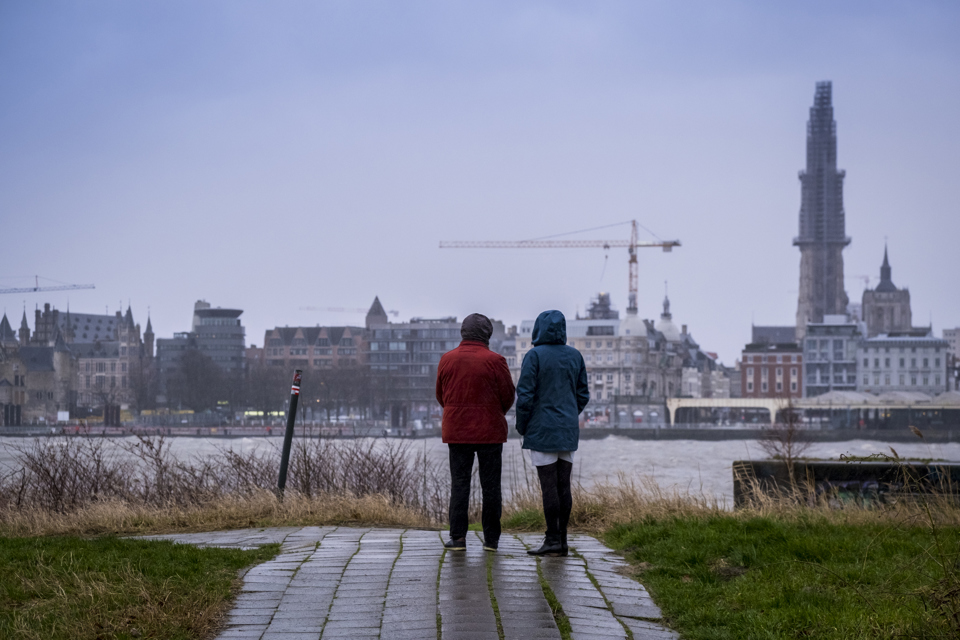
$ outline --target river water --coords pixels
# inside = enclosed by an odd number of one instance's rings
[[[653,479],[662,490],[716,498],[732,506],[732,463],[736,460],[767,457],[757,442],[748,440],[703,441],[691,440],[636,440],[615,436],[597,440],[581,440],[574,466],[575,478],[586,488],[606,481],[617,482],[621,475],[632,480]],[[267,450],[279,452],[283,438],[215,438],[173,437],[167,439],[175,456],[186,459],[197,456],[215,456],[227,448],[242,452]],[[836,459],[843,454],[863,456],[875,453],[890,453],[891,444],[878,441],[854,440],[842,442],[813,443],[804,456]],[[960,443],[927,444],[919,443],[892,443],[899,456],[937,459],[960,462]],[[504,447],[503,482],[507,490],[511,484],[524,482],[524,471],[530,467],[529,458],[522,459],[519,440],[510,440]],[[30,446],[30,438],[0,437],[0,475],[16,467],[16,448]],[[426,452],[431,461],[444,462],[448,451],[438,437],[406,441],[414,452]],[[107,442],[119,443],[119,438]]]

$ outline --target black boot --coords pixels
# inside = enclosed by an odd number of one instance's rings
[[[558,557],[565,554],[564,549],[561,543],[561,536],[558,534],[547,534],[542,545],[539,549],[526,551],[529,555],[536,556]]]
[[[567,558],[568,554],[567,532],[565,529],[561,531],[560,537],[561,551],[560,555]]]
[[[451,539],[444,544],[444,548],[448,550],[459,551],[466,551],[466,543],[465,538],[455,539]]]

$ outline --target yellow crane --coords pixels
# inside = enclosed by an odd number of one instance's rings
[[[665,252],[670,252],[675,247],[682,246],[679,240],[647,242],[638,241],[637,220],[631,220],[631,236],[629,240],[536,240],[514,241],[441,241],[438,246],[442,249],[511,248],[524,249],[565,248],[601,248],[605,250],[612,248],[627,248],[629,256],[628,312],[637,313],[638,267],[636,250],[640,248],[661,248]]]

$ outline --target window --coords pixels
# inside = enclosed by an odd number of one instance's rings
[[[798,375],[798,368],[796,367],[792,367],[791,370],[791,377],[792,379],[796,379]]]
[[[753,392],[754,384],[752,381],[748,381],[747,386],[747,391],[749,392]]]
[[[917,359],[915,358],[911,358],[911,366],[912,368],[916,368],[917,366]]]
[[[781,392],[783,389],[783,384],[781,380],[778,380],[776,383],[776,390],[777,392]]]
[[[791,383],[791,390],[792,392],[796,392],[798,388],[798,384],[796,380],[793,380]]]
[[[899,365],[901,368],[905,367],[905,360],[904,358],[900,358],[899,361]]]
[[[96,369],[97,373],[105,373],[106,369],[106,363],[102,362],[97,362],[96,365]]]
[[[591,355],[593,354],[587,354],[586,357],[586,362],[588,363],[592,363],[593,356]]]
[[[591,341],[585,341],[585,343],[584,344],[587,349],[591,348]]]
[[[330,343],[329,339],[325,337],[318,337],[316,341],[315,346],[320,347],[329,347]]]
[[[899,384],[900,386],[904,386],[905,384],[905,376],[901,374],[899,377]]]
[[[124,362],[122,363],[121,364],[121,372],[126,373],[127,371],[127,364],[128,363]]]
[[[879,368],[880,366],[880,362],[879,358],[875,358],[874,361],[874,366],[875,368]]]
[[[127,376],[122,376],[121,379],[121,387],[125,389],[127,388]]]
[[[926,386],[929,384],[929,378],[928,376],[924,376],[923,379],[923,385]]]
[[[935,360],[935,364],[934,366],[939,368],[940,366],[940,358],[936,358]]]
[[[924,368],[928,368],[929,366],[929,359],[927,358],[923,358],[923,366]]]
[[[884,362],[884,366],[887,368],[891,367],[890,362],[890,358],[885,358]]]
[[[607,361],[608,363],[612,363],[614,360],[613,354],[609,352],[607,354]]]
[[[603,378],[602,374],[597,373],[595,377],[595,381],[602,384]]]
[[[761,384],[761,392],[767,392],[768,390],[768,384],[766,381],[762,381]]]
[[[608,373],[607,376],[607,380],[606,378],[607,383],[612,383],[613,381],[613,375],[612,373]]]
[[[354,346],[354,342],[352,337],[343,337],[339,342],[339,347],[350,347]]]
[[[629,373],[625,373],[624,380],[625,378],[625,382],[631,382],[631,374]]]
[[[867,375],[863,376],[863,385],[865,386],[869,385],[869,379]]]
[[[884,384],[888,387],[891,383],[891,378],[889,374],[886,374],[885,376],[885,380]]]
[[[607,343],[607,347],[608,349],[612,349],[613,347],[613,343],[612,341],[608,341]]]
[[[916,376],[911,376],[911,386],[916,386],[917,382],[917,380]]]
[[[524,349],[527,347],[527,343],[525,341],[521,341],[521,348]]]
[[[869,367],[869,360],[868,358],[864,358],[863,363],[864,368]]]
[[[126,346],[122,346],[120,349],[120,355],[122,356],[126,356],[127,354],[127,348]]]
[[[935,378],[935,384],[939,386],[941,383],[941,379],[940,375],[936,375]]]
[[[875,386],[879,386],[880,382],[879,381],[880,379],[878,375],[875,375],[874,378],[874,384]]]

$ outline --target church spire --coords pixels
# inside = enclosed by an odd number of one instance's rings
[[[894,292],[898,290],[892,281],[891,274],[892,270],[889,263],[887,246],[885,245],[883,262],[880,269],[880,282],[875,291],[882,292]]]
[[[28,346],[30,338],[30,331],[25,311],[25,307],[19,331],[19,338],[21,346]]]

